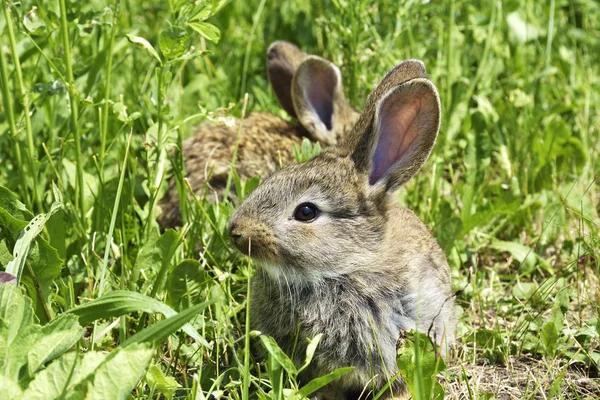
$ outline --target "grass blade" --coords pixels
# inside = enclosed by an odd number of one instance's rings
[[[214,303],[214,300],[210,300],[193,306],[171,317],[161,321],[139,332],[124,342],[121,346],[127,346],[136,343],[142,343],[147,342],[158,343],[164,340],[173,333],[183,326],[186,322],[205,309],[210,304]]]
[[[167,305],[155,299],[139,293],[123,290],[118,290],[109,293],[102,297],[74,308],[68,312],[78,316],[81,325],[86,325],[99,319],[104,319],[116,317],[134,312],[159,313],[168,318],[178,315],[177,312]],[[192,326],[186,323],[182,328],[186,333],[204,346],[210,348],[211,346]]]

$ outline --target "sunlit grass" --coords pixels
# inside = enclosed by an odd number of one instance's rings
[[[275,387],[267,355],[255,350],[262,346],[247,325],[246,300],[250,264],[229,248],[224,225],[237,204],[217,203],[188,195],[179,145],[198,123],[224,113],[238,118],[252,111],[268,111],[287,118],[268,87],[265,50],[272,41],[282,39],[298,44],[306,52],[327,57],[341,67],[348,100],[359,109],[375,84],[401,59],[421,58],[441,95],[443,119],[439,142],[423,170],[397,197],[427,223],[449,258],[460,317],[457,344],[440,379],[448,397],[495,398],[592,398],[600,396],[597,378],[600,359],[599,277],[600,145],[600,6],[592,0],[539,2],[375,1],[215,1],[210,11],[202,11],[205,3],[132,0],[123,2],[3,2],[1,25],[0,185],[17,194],[0,198],[0,265],[6,269],[20,231],[32,216],[50,211],[53,181],[60,188],[65,206],[48,220],[22,280],[41,324],[105,293],[119,289],[142,293],[181,311],[209,299],[215,302],[191,323],[207,343],[190,342],[182,332],[154,346],[153,373],[146,374],[132,393],[137,399],[171,394],[179,398],[268,398]],[[92,345],[87,334],[76,347],[114,351],[129,338],[164,318],[139,311],[97,323],[107,333]],[[156,222],[158,202],[172,176],[177,176],[185,230],[161,232]],[[282,369],[280,396],[303,385]],[[228,185],[244,186],[233,174]],[[128,154],[128,132],[134,132]]]

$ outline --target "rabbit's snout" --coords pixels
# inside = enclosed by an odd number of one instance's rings
[[[241,220],[234,215],[227,223],[227,229],[230,237],[233,243],[237,249],[246,254],[248,254],[249,237],[246,233],[244,227],[243,221],[239,221]]]
[[[229,235],[234,246],[242,253],[250,256],[273,261],[277,261],[279,252],[274,239],[274,232],[264,223],[248,217],[238,215],[234,215],[227,223],[227,227]]]

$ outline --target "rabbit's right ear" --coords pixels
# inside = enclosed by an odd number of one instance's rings
[[[367,104],[346,144],[346,148],[350,153],[358,170],[367,175],[371,185],[390,190],[402,185],[416,174],[428,157],[436,140],[440,122],[440,103],[437,90],[431,82],[420,75],[424,75],[423,63],[416,61],[409,61],[402,64],[404,72],[398,74],[398,67],[386,76],[368,99]]]
[[[297,118],[294,107],[292,97],[292,81],[298,67],[306,57],[306,54],[293,44],[283,41],[276,41],[270,45],[267,54],[268,59],[267,62],[269,79],[274,92],[282,108],[292,117]]]
[[[340,70],[335,64],[323,58],[316,56],[308,56],[299,66],[294,77],[292,85],[292,96],[297,117],[302,126],[308,131],[311,138],[325,144],[330,145],[336,144],[339,129],[337,125],[343,123],[350,107],[345,99]]]

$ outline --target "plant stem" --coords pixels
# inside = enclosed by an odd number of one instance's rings
[[[451,113],[450,112],[452,101],[452,88],[454,81],[454,75],[452,66],[454,55],[454,37],[453,33],[455,25],[455,20],[454,16],[455,10],[455,5],[454,0],[451,0],[449,6],[449,21],[447,29],[447,45],[448,43],[446,58],[446,73],[447,77],[444,110],[444,114],[446,117],[446,121],[445,126],[448,126]]]
[[[265,0],[261,0],[259,4],[258,8],[254,16],[254,20],[248,40],[244,57],[242,76],[242,79],[240,89],[240,97],[246,93],[246,85],[249,63],[251,48],[254,41],[255,35],[265,3]]]
[[[13,101],[11,92],[9,89],[8,72],[4,52],[0,50],[0,78],[4,108],[7,117],[12,140],[14,141],[16,160],[14,167],[18,170],[20,176],[26,176],[23,167],[20,144],[17,137],[18,133],[16,126],[13,105]],[[25,180],[19,180],[19,187],[21,191],[21,195],[24,201],[28,202],[28,192],[26,182]]]
[[[123,164],[120,176],[115,200],[111,217],[111,220],[107,237],[106,245],[101,270],[101,275],[97,290],[98,292],[98,298],[102,297],[106,272],[108,268],[108,259],[110,252],[111,245],[119,207],[126,169],[127,169],[127,161],[133,134],[133,130],[131,129],[127,142]],[[97,325],[95,320],[92,336],[92,350],[94,349],[96,330]],[[64,0],[60,1],[64,3]]]
[[[555,0],[551,0],[550,5],[550,14],[548,24],[547,44],[546,48],[545,69],[548,70],[550,66],[551,58],[552,47],[553,37],[554,17],[555,11]]]
[[[153,216],[153,210],[155,206],[158,195],[158,191],[164,178],[164,167],[166,155],[164,154],[164,140],[162,132],[163,118],[163,102],[164,68],[161,64],[155,71],[157,79],[157,123],[156,164],[149,178],[149,189],[150,195],[146,225],[144,230],[145,234],[145,239],[149,239],[151,231]]]
[[[108,126],[109,102],[110,97],[111,81],[113,58],[113,50],[114,39],[117,28],[117,20],[120,8],[121,1],[117,0],[115,11],[113,17],[112,29],[111,30],[106,48],[107,54],[106,79],[104,94],[104,103],[102,113],[101,128],[102,126],[100,141],[100,154],[99,158],[100,162],[100,169],[101,179],[104,179],[104,166]]]
[[[75,142],[76,184],[76,201],[80,209],[80,217],[85,230],[86,225],[85,212],[84,186],[83,175],[83,169],[81,153],[81,140],[80,133],[78,129],[78,97],[75,92],[76,88],[75,89],[72,66],[72,59],[66,15],[66,11],[65,0],[59,0],[60,11],[61,31],[63,44],[64,58],[66,69],[66,75],[71,113],[70,118]]]
[[[7,34],[8,33],[13,62],[23,103],[23,113],[26,126],[26,130],[28,153],[28,160],[31,176],[33,183],[32,191],[33,195],[33,201],[36,206],[38,211],[42,212],[42,205],[38,184],[39,186],[33,135],[30,114],[29,92],[25,86],[22,73],[17,47],[12,20],[8,6],[7,1],[1,1],[5,17]]]
[[[244,348],[244,361],[243,382],[242,399],[247,400],[249,397],[250,371],[250,307],[251,285],[251,277],[252,271],[250,258],[248,258],[247,272],[248,276],[247,286],[246,301],[245,329]]]
[[[233,175],[237,158],[237,154],[239,146],[241,139],[242,131],[242,127],[243,121],[245,117],[248,100],[248,95],[249,94],[245,93],[243,102],[241,118],[239,122],[236,140],[232,155],[230,172],[227,179],[225,190],[224,188],[223,198],[226,199],[228,198],[231,186],[232,180]]]

